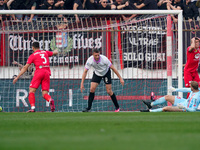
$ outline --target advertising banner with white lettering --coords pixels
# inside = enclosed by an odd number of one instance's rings
[[[92,53],[92,49],[95,48],[100,49],[102,46],[102,37],[101,33],[91,32],[63,32],[59,31],[57,32],[50,32],[32,33],[34,32],[19,34],[12,34],[6,35],[8,40],[6,43],[6,51],[8,51],[6,58],[7,58],[6,63],[7,61],[6,65],[11,65],[12,61],[16,61],[22,64],[25,64],[29,56],[29,55],[33,53],[32,48],[31,49],[32,42],[37,41],[40,43],[40,49],[47,50],[51,51],[57,49],[59,50],[59,55],[57,56],[50,57],[50,61],[51,65],[68,65],[73,68],[73,65],[80,65],[85,64],[85,63],[87,59]]]
[[[47,50],[53,50],[58,48],[60,52],[59,56],[51,57],[50,60],[51,65],[62,65],[72,67],[75,65],[81,65],[85,64],[86,59],[91,55],[93,47],[101,50],[103,54],[107,54],[106,50],[109,51],[113,51],[112,47],[109,47],[109,43],[114,41],[115,53],[120,52],[116,60],[123,60],[118,62],[122,65],[121,69],[129,67],[142,68],[153,69],[166,68],[166,21],[162,21],[163,18],[155,17],[153,18],[144,19],[134,23],[131,23],[120,26],[118,30],[122,30],[114,37],[108,36],[109,32],[104,31],[100,32],[90,31],[64,32],[64,30],[43,30],[45,31],[40,30],[35,33],[33,29],[29,32],[14,32],[10,31],[0,35],[1,46],[0,63],[2,65],[10,66],[13,61],[17,61],[22,64],[25,64],[29,56],[32,52],[33,54],[31,46],[33,41],[40,41],[40,49]],[[200,25],[198,21],[192,22],[187,22],[183,21],[183,62],[186,62],[186,50],[190,43],[191,38],[196,36],[200,38],[200,32],[198,32]],[[120,56],[124,56],[121,59]],[[121,50],[122,52],[118,51]]]
[[[121,27],[123,31],[122,34],[123,50],[124,62],[124,66],[125,68],[130,67],[140,68],[155,69],[166,68],[166,32],[165,25],[164,21],[160,21],[160,17],[156,18],[155,17],[151,19],[147,19]]]

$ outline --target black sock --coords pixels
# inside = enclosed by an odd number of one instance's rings
[[[117,110],[118,108],[119,110],[119,105],[116,98],[115,93],[114,95],[114,92],[112,96],[110,96]]]
[[[90,92],[88,100],[88,108],[86,109],[90,110],[92,106],[92,103],[94,99],[94,95],[96,94]]]

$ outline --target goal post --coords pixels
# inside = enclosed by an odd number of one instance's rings
[[[123,111],[138,111],[142,106],[141,100],[150,100],[150,92],[155,92],[158,97],[172,93],[167,93],[167,87],[172,85],[176,87],[183,88],[183,83],[182,66],[183,62],[182,15],[182,10],[144,10],[140,11],[136,10],[83,10],[2,10],[0,15],[13,14],[13,15],[20,14],[26,15],[33,14],[37,16],[31,23],[26,20],[20,21],[6,20],[2,21],[0,25],[1,58],[0,67],[0,104],[6,112],[19,111],[25,111],[29,108],[28,95],[28,89],[32,76],[32,72],[27,72],[14,86],[12,83],[13,76],[19,73],[19,64],[25,65],[28,58],[32,52],[31,47],[31,43],[35,41],[39,41],[41,50],[52,50],[59,48],[59,55],[50,59],[52,75],[51,80],[50,94],[55,99],[56,107],[56,111],[60,112],[65,111],[80,111],[87,106],[87,101],[90,88],[90,80],[92,76],[93,70],[89,70],[85,83],[86,90],[82,93],[80,91],[80,84],[82,75],[87,58],[91,55],[92,49],[96,48],[100,50],[102,54],[107,56],[118,70],[125,81],[125,87],[121,86],[119,80],[116,75],[112,72],[113,83],[112,88],[116,96]],[[106,92],[105,85],[101,82],[95,93],[95,98],[92,111],[110,111],[115,110],[112,102]],[[41,111],[49,111],[49,104],[42,98],[40,88],[36,94],[36,110]],[[178,23],[175,25],[168,22],[167,15],[178,15]],[[138,14],[135,18],[125,21],[121,15],[129,16],[133,14]],[[78,14],[81,17],[78,23],[74,18],[74,14]],[[53,17],[62,14],[66,19]],[[172,34],[170,39],[167,32],[171,29]],[[177,26],[177,30],[171,28]],[[167,59],[172,59],[169,63]],[[182,93],[178,93],[180,97]]]

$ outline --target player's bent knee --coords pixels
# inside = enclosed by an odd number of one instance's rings
[[[95,93],[95,89],[90,89],[91,94],[92,93]]]
[[[35,93],[37,89],[33,88],[29,88],[29,93]]]
[[[43,98],[45,94],[48,94],[48,91],[44,90],[43,89],[42,94]]]
[[[169,97],[169,95],[165,95],[164,98],[167,100]]]
[[[166,101],[170,101],[171,100],[173,96],[171,95],[166,95],[165,98]]]
[[[113,93],[112,90],[107,90],[107,92],[111,97]]]

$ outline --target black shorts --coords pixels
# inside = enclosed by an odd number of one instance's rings
[[[111,84],[112,83],[111,78],[111,73],[110,68],[107,73],[103,76],[99,76],[95,74],[95,73],[94,71],[93,76],[91,82],[94,82],[100,84],[100,83],[103,77],[103,79],[105,84]]]

